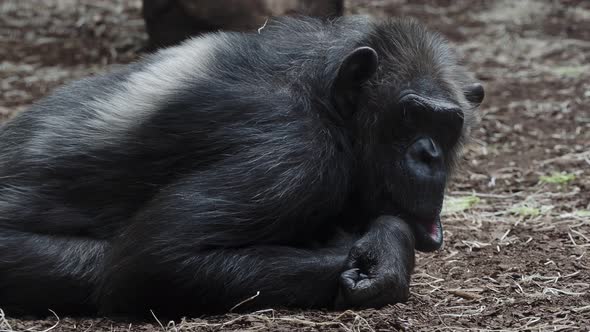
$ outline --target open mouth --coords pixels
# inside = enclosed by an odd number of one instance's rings
[[[436,209],[436,212],[432,211],[434,213],[420,216],[405,209],[394,206],[384,213],[398,216],[406,222],[411,228],[414,234],[415,240],[415,249],[422,252],[432,252],[441,248],[444,242],[443,235],[443,230],[440,215],[441,208]]]
[[[411,225],[414,229],[416,240],[416,249],[423,252],[430,252],[434,251],[438,249],[442,246],[443,242],[443,235],[442,226],[440,218],[440,215],[436,215],[432,220],[409,220]]]

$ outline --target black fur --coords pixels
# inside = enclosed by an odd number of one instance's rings
[[[48,308],[64,314],[103,314],[144,315],[152,309],[158,314],[176,315],[221,312],[260,292],[258,296],[240,306],[240,310],[273,306],[324,307],[359,307],[378,306],[407,299],[415,248],[432,251],[417,220],[438,217],[445,182],[454,156],[469,132],[474,109],[484,96],[470,79],[444,41],[415,22],[405,20],[377,22],[358,16],[327,22],[311,19],[284,19],[269,23],[260,33],[216,33],[155,54],[114,73],[73,82],[21,114],[0,129],[0,306],[10,313],[44,314]],[[405,162],[411,145],[422,154],[424,147],[411,144],[417,136],[431,137],[445,156],[436,176],[424,175]],[[400,103],[400,92],[412,90],[411,103]]]

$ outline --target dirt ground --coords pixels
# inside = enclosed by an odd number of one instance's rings
[[[590,229],[590,1],[578,0],[544,1],[525,0],[483,1],[462,0],[456,1],[348,0],[348,13],[370,13],[378,16],[395,15],[412,15],[448,36],[465,57],[466,64],[485,84],[487,95],[482,108],[481,127],[475,133],[475,142],[467,150],[463,167],[449,188],[443,221],[446,241],[443,249],[433,254],[419,254],[410,301],[378,310],[334,312],[270,309],[243,315],[191,318],[175,322],[117,322],[105,319],[72,319],[50,314],[46,321],[18,320],[0,315],[0,331],[42,330],[65,331],[253,331],[266,330],[303,331],[440,331],[444,330],[519,331],[590,331]],[[61,84],[76,78],[106,71],[112,65],[130,62],[138,57],[146,39],[138,0],[0,0],[0,121],[6,120]]]

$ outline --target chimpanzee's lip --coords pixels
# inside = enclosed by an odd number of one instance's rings
[[[426,216],[419,216],[404,209],[400,209],[399,207],[393,206],[389,213],[384,213],[398,216],[404,220],[412,229],[415,237],[415,249],[424,252],[432,252],[440,249],[443,243],[443,231],[440,216],[441,207],[437,212],[432,214],[430,217]]]
[[[414,229],[416,240],[416,249],[423,252],[430,252],[434,251],[438,249],[442,246],[443,242],[443,235],[442,226],[440,218],[440,215],[436,215],[433,219],[429,219],[425,220],[423,219],[414,220],[410,221],[410,226],[411,224]]]
[[[420,217],[406,213],[402,213],[401,217],[408,223],[414,232],[415,240],[415,246],[416,250],[424,252],[432,252],[440,248],[443,243],[443,235],[442,226],[439,213],[429,218]]]

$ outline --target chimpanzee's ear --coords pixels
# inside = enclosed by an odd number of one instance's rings
[[[480,105],[482,102],[485,96],[485,92],[483,86],[479,83],[473,83],[464,87],[464,94],[466,98],[472,105],[476,107]]]
[[[337,108],[343,117],[348,117],[356,110],[362,84],[372,77],[376,72],[378,64],[378,56],[375,50],[369,47],[359,47],[346,56],[339,68],[333,87],[333,98]]]

